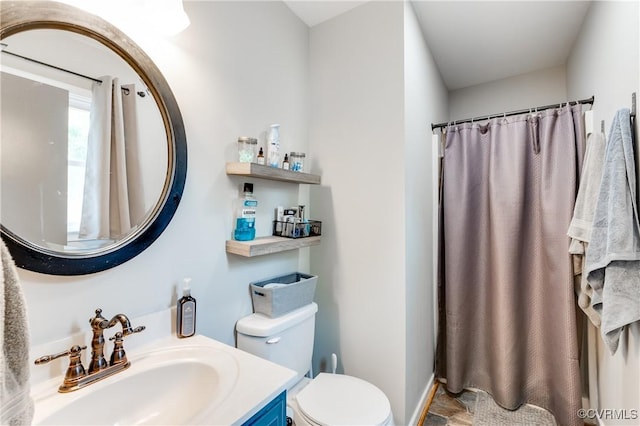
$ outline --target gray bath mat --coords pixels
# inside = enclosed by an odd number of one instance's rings
[[[514,411],[507,410],[497,405],[489,394],[482,391],[478,391],[473,421],[473,426],[556,426],[555,419],[551,413],[541,408],[531,405],[524,405]]]

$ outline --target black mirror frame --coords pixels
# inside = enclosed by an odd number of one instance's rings
[[[83,255],[69,254],[46,250],[27,242],[1,225],[2,237],[18,267],[40,273],[55,275],[83,275],[103,271],[119,265],[138,255],[154,242],[166,228],[173,217],[182,198],[187,172],[187,146],[183,119],[176,100],[168,84],[160,71],[143,50],[118,29],[102,19],[69,5],[48,1],[0,1],[0,40],[22,31],[37,29],[59,29],[73,32],[90,37],[108,47],[126,61],[138,74],[146,84],[157,104],[164,122],[168,146],[168,159],[167,176],[162,196],[154,210],[141,226],[140,230],[115,245],[104,250]]]

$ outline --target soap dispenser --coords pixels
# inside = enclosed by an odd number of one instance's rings
[[[191,278],[185,278],[183,281],[183,296],[177,301],[177,336],[181,338],[190,337],[195,334],[196,322],[196,300],[190,295],[190,284]]]

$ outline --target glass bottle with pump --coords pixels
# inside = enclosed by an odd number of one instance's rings
[[[181,338],[190,337],[195,334],[196,324],[196,300],[190,295],[190,278],[185,278],[183,284],[183,295],[177,302],[177,329],[176,327],[177,336]]]
[[[244,195],[238,201],[236,221],[236,226],[234,232],[234,239],[240,241],[249,241],[255,239],[255,219],[258,202],[253,196],[253,184],[249,183],[244,183],[243,189]]]
[[[280,138],[279,134],[280,124],[271,124],[268,139],[267,155],[268,155],[267,161],[267,165],[271,167],[279,168],[280,158]]]

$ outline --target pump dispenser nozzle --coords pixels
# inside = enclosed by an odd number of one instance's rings
[[[190,296],[190,286],[191,278],[184,278],[183,281],[183,296]]]

